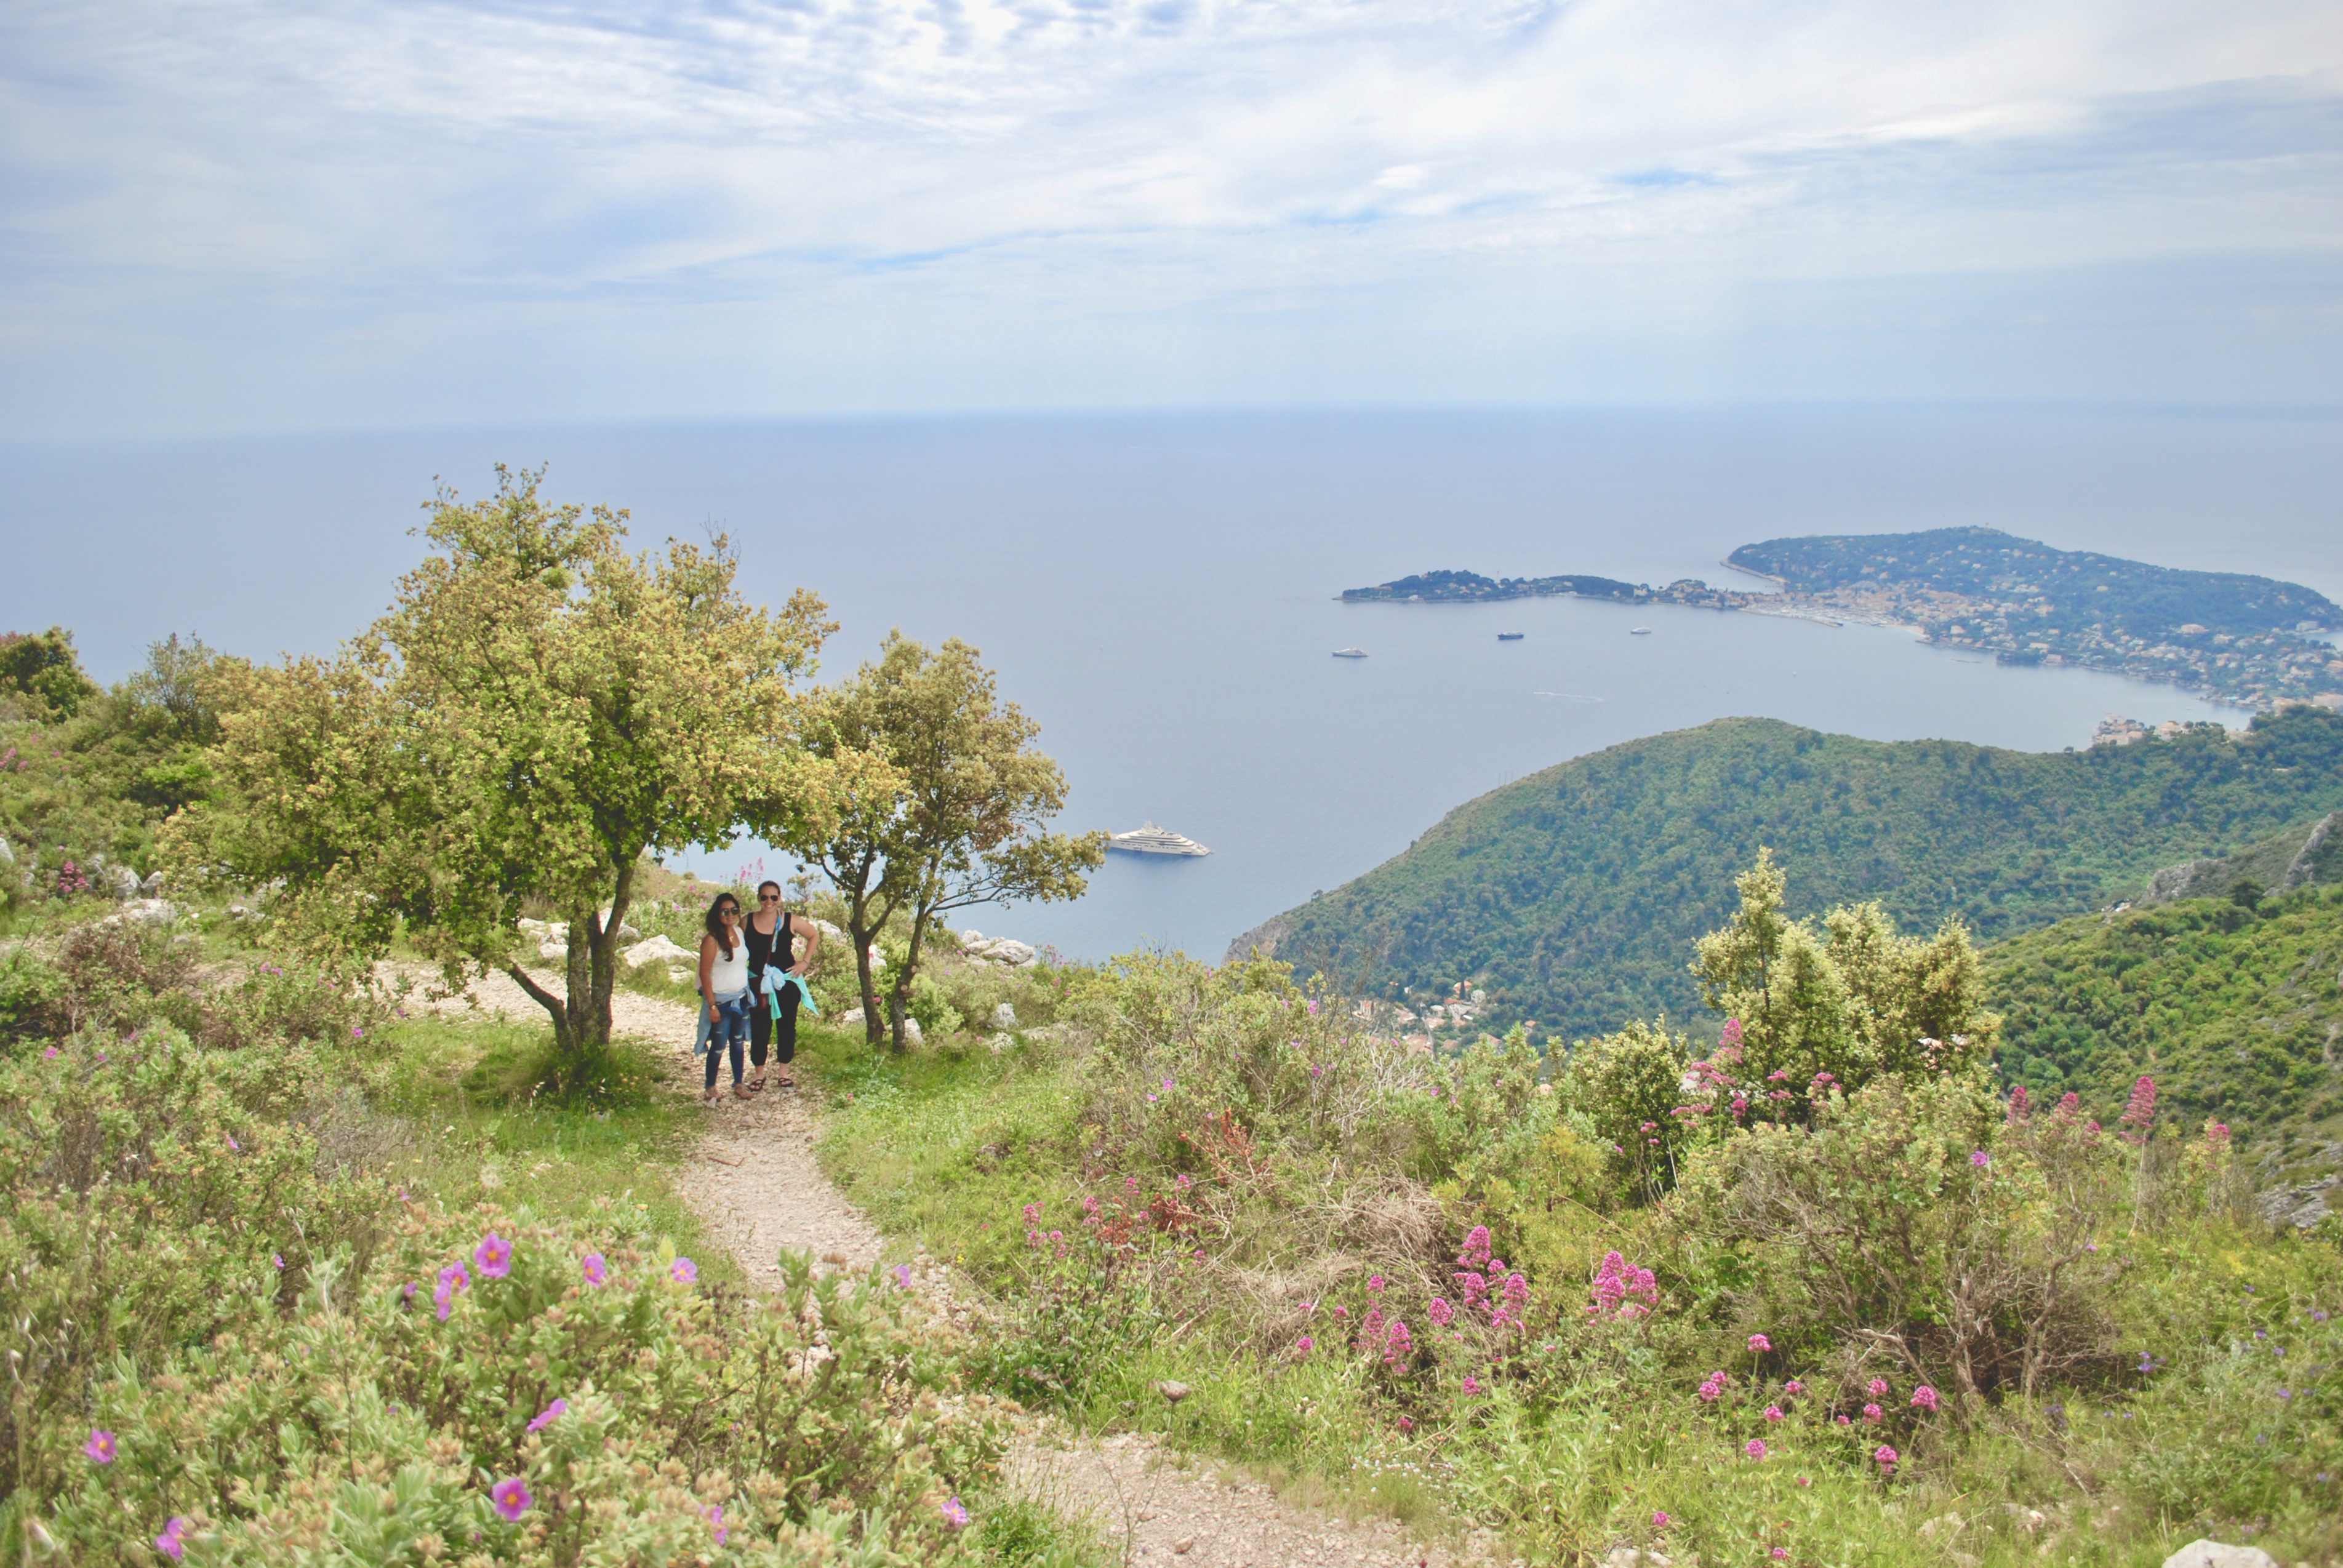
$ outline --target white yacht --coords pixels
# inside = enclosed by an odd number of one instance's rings
[[[1178,833],[1160,828],[1150,820],[1139,829],[1110,835],[1108,849],[1142,854],[1200,857],[1212,853],[1207,848]]]
[[[1366,650],[1353,647],[1334,650],[1332,657],[1349,658],[1363,658],[1369,657]]]
[[[1630,635],[1636,636],[1647,636],[1652,635],[1652,628],[1648,627],[1636,627],[1631,629]]]

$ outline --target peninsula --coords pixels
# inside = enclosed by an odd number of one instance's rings
[[[1720,588],[1689,578],[1659,588],[1597,576],[1491,578],[1470,571],[1437,570],[1342,593],[1344,601],[1460,603],[1564,595],[1640,605],[1663,604],[1912,628],[1932,644],[1991,652],[2003,663],[2080,666],[2169,683],[2257,709],[2300,699],[2343,707],[2343,653],[2317,636],[2343,627],[2343,608],[2311,588],[2263,577],[2166,568],[2090,552],[2063,550],[1989,528],[1958,528],[1905,534],[1786,538],[1742,546],[1725,564],[1779,584],[1778,593]]]

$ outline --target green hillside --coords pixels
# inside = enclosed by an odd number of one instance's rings
[[[2003,1071],[2037,1091],[2077,1091],[2102,1118],[2110,1121],[2139,1073],[2154,1075],[2164,1109],[2179,1111],[2187,1122],[2218,1116],[2249,1135],[2278,1134],[2295,1151],[2343,1136],[2343,886],[2309,886],[2247,906],[2229,899],[2199,899],[2066,921],[2002,942],[1986,954],[1988,997],[2005,1019]]]
[[[2260,718],[2239,738],[2207,726],[2166,740],[2066,753],[2031,754],[1947,741],[1878,743],[1765,719],[1735,719],[1624,744],[1527,777],[1456,809],[1402,856],[1238,939],[1233,953],[1259,946],[1365,995],[1468,980],[1489,990],[1488,1022],[1532,1017],[1554,1035],[1586,1035],[1664,1009],[1681,1018],[1697,1008],[1685,966],[1694,940],[1726,919],[1734,875],[1768,844],[1785,860],[1798,910],[1877,898],[1906,929],[1928,929],[1955,913],[1988,940],[2096,910],[2140,891],[2154,870],[2193,855],[2228,852],[2343,806],[2343,716],[2298,709]]]

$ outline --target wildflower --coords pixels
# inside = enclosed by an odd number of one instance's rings
[[[1867,1392],[1875,1398],[1886,1396],[1890,1392],[1890,1384],[1884,1379],[1875,1378],[1869,1382]]]
[[[1722,1385],[1713,1380],[1703,1382],[1698,1390],[1698,1396],[1704,1403],[1715,1403],[1722,1393]]]
[[[1892,1446],[1882,1444],[1875,1450],[1872,1457],[1884,1472],[1891,1471],[1899,1461],[1900,1456]]]
[[[452,1312],[452,1302],[456,1294],[468,1288],[469,1282],[468,1272],[461,1262],[449,1263],[439,1271],[434,1299],[438,1321],[445,1322]]]
[[[669,1272],[672,1281],[683,1284],[696,1283],[698,1273],[696,1263],[689,1257],[679,1256],[671,1264]]]
[[[2135,1129],[2139,1137],[2143,1137],[2154,1124],[2157,1098],[2157,1088],[2151,1077],[2143,1074],[2137,1080],[2126,1108],[2118,1119],[2121,1125]]]
[[[1337,1305],[1332,1309],[1332,1315],[1339,1319],[1347,1319],[1347,1310],[1345,1306]]]
[[[538,1432],[549,1426],[561,1416],[567,1413],[568,1406],[565,1399],[556,1398],[538,1414],[528,1422],[526,1430],[529,1432]]]
[[[907,1263],[900,1263],[894,1267],[893,1271],[899,1289],[908,1290],[910,1284],[911,1270]]]
[[[282,1254],[278,1252],[273,1254],[273,1267],[281,1271],[286,1266]]]
[[[1866,1423],[1877,1424],[1884,1420],[1884,1412],[1882,1407],[1875,1402],[1865,1404],[1863,1408],[1863,1418]]]
[[[1798,1380],[1793,1379],[1785,1382],[1784,1386],[1784,1392],[1785,1395],[1795,1396],[1805,1392],[1803,1382]]]
[[[1802,1475],[1796,1478],[1796,1484],[1803,1488],[1811,1488],[1813,1483],[1810,1477]]]
[[[500,1279],[509,1275],[512,1259],[512,1245],[491,1231],[483,1239],[476,1248],[473,1257],[484,1277]]]
[[[1750,1352],[1754,1354],[1761,1354],[1770,1352],[1773,1348],[1767,1336],[1763,1333],[1754,1333],[1748,1337],[1747,1345]]]
[[[1973,1167],[1983,1169],[1989,1167],[1991,1161],[1987,1151],[1980,1148],[1973,1151],[1969,1161]]]
[[[970,1523],[970,1516],[968,1510],[958,1497],[954,1495],[940,1505],[940,1511],[946,1523],[955,1530],[964,1529]]]
[[[1414,1428],[1415,1424],[1412,1418],[1403,1414],[1398,1419],[1397,1424],[1403,1432],[1412,1432]]]
[[[1162,1081],[1161,1089],[1166,1093],[1173,1091],[1175,1085],[1174,1079],[1168,1077]]]
[[[1851,1424],[1851,1418],[1844,1413],[1839,1413],[1835,1417],[1836,1424],[1846,1426]]]
[[[1527,1302],[1529,1293],[1524,1276],[1517,1271],[1509,1272],[1501,1290],[1506,1300],[1518,1307]]]
[[[1312,1336],[1303,1335],[1295,1340],[1294,1350],[1297,1358],[1306,1358],[1314,1348],[1314,1342]]]
[[[2013,1088],[2008,1100],[2006,1119],[2011,1125],[2021,1124],[2028,1121],[2030,1111],[2030,1096],[2025,1085],[2021,1084]]]
[[[1729,1018],[1723,1028],[1720,1037],[1720,1043],[1729,1046],[1736,1046],[1740,1044],[1744,1036],[1743,1025],[1737,1018]]]
[[[1485,1225],[1476,1225],[1468,1234],[1463,1250],[1456,1261],[1470,1270],[1487,1263],[1492,1254],[1492,1243],[1489,1230]]]
[[[531,1508],[534,1500],[523,1478],[516,1476],[500,1482],[491,1488],[490,1495],[497,1513],[508,1522],[516,1522]]]
[[[1761,1461],[1765,1458],[1768,1451],[1764,1440],[1753,1438],[1745,1444],[1744,1452],[1749,1458]]]
[[[1777,1405],[1768,1405],[1764,1413],[1765,1419],[1770,1422],[1777,1422],[1785,1419],[1785,1412]]]
[[[362,1039],[364,1035],[363,1026],[354,1023],[351,1027],[351,1034],[354,1039]]]
[[[1393,1319],[1387,1332],[1383,1358],[1387,1364],[1397,1364],[1411,1357],[1413,1351],[1412,1335],[1403,1320]]]
[[[722,1504],[709,1504],[704,1511],[711,1524],[716,1543],[720,1546],[726,1543],[729,1533],[723,1522],[724,1510]]]
[[[164,1531],[154,1540],[156,1549],[175,1562],[182,1560],[185,1551],[185,1535],[192,1522],[185,1516],[173,1515],[168,1521]]]
[[[599,1288],[608,1282],[608,1273],[605,1259],[601,1253],[598,1251],[588,1253],[582,1261],[582,1270],[585,1280],[591,1287]]]
[[[1671,1522],[1670,1515],[1664,1512],[1656,1511],[1652,1514],[1652,1525],[1656,1530],[1664,1530]]]
[[[1429,1303],[1428,1313],[1434,1324],[1445,1328],[1453,1322],[1453,1309],[1444,1298],[1433,1297]]]
[[[43,1051],[44,1060],[53,1060],[60,1054],[58,1049],[55,1046],[49,1046]]]
[[[94,1462],[103,1465],[114,1462],[118,1454],[116,1435],[110,1431],[94,1428],[82,1449],[83,1453]]]
[[[1940,1408],[1940,1397],[1933,1386],[1923,1384],[1915,1391],[1910,1402],[1915,1407],[1933,1412]]]
[[[1383,1276],[1378,1274],[1371,1276],[1367,1283],[1367,1289],[1372,1293],[1380,1293],[1385,1289],[1385,1282]]]
[[[1481,1386],[1474,1376],[1469,1374],[1463,1379],[1463,1391],[1467,1396],[1477,1396],[1481,1392]]]

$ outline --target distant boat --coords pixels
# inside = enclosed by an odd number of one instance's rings
[[[1159,827],[1150,820],[1141,829],[1110,835],[1107,848],[1111,849],[1143,854],[1198,857],[1212,854],[1209,849],[1182,835]]]
[[[1631,636],[1644,636],[1652,635],[1652,629],[1648,627],[1637,627],[1631,629]]]
[[[1496,635],[1499,641],[1523,639],[1525,634],[1519,631],[1502,631]]]
[[[1369,656],[1365,650],[1353,647],[1334,650],[1332,657],[1349,658],[1363,658]]]

